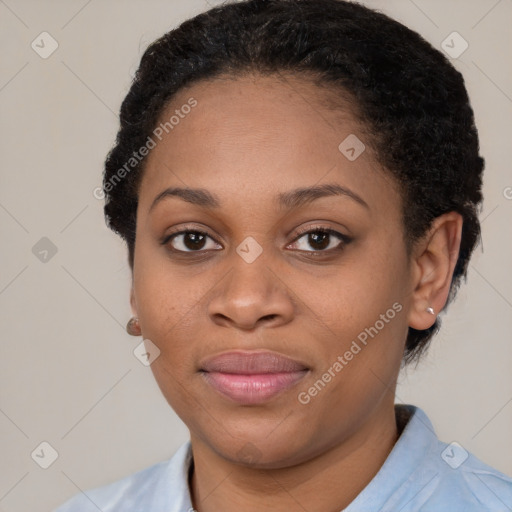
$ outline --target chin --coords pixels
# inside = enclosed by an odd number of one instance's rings
[[[307,460],[311,455],[311,442],[298,437],[298,433],[290,432],[289,426],[281,435],[271,435],[267,437],[260,432],[238,432],[236,439],[226,435],[221,439],[208,439],[209,447],[223,458],[233,463],[256,469],[278,469],[293,466]]]

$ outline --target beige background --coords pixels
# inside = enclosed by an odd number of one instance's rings
[[[101,485],[167,458],[187,439],[188,431],[163,399],[149,371],[131,353],[140,340],[128,336],[123,329],[130,315],[128,296],[130,274],[123,245],[104,225],[101,203],[92,192],[100,184],[103,160],[117,132],[117,112],[145,46],[184,19],[214,4],[213,0],[123,0],[68,0],[64,1],[0,0],[0,40],[2,46],[0,104],[2,120],[0,210],[1,241],[0,290],[1,351],[0,364],[0,512],[49,511],[80,490]],[[466,78],[480,133],[482,152],[486,158],[483,248],[477,250],[470,269],[468,283],[460,291],[429,354],[417,369],[402,374],[396,401],[417,404],[429,414],[441,440],[457,442],[503,472],[512,474],[512,340],[512,290],[510,221],[512,210],[512,175],[510,169],[510,135],[512,131],[512,76],[510,65],[512,2],[508,0],[378,0],[364,2],[393,16],[419,32],[436,47],[453,31],[459,32],[470,46],[454,63]],[[35,463],[30,454],[45,440],[58,452],[58,459],[46,471]],[[60,46],[48,59],[42,59],[30,46],[42,31],[48,31]],[[42,237],[50,238],[58,252],[44,264],[31,250]]]

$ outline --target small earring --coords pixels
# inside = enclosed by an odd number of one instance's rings
[[[435,315],[435,312],[433,308],[432,307],[428,307],[427,309],[426,307],[426,311],[431,314],[434,315]]]
[[[131,335],[132,336],[140,336],[141,334],[141,330],[138,318],[134,317],[132,317],[128,322],[126,328],[127,333]]]

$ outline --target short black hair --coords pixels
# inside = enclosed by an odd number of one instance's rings
[[[463,77],[442,54],[415,32],[387,16],[357,3],[340,0],[245,0],[217,6],[184,22],[149,45],[142,58],[120,112],[120,125],[115,144],[106,158],[103,187],[106,200],[104,210],[108,226],[123,237],[128,247],[129,264],[133,269],[138,188],[146,159],[132,160],[130,168],[126,165],[137,150],[146,144],[166,107],[179,90],[196,82],[226,75],[234,77],[253,72],[265,75],[279,74],[283,72],[312,77],[320,85],[327,86],[342,97],[350,96],[354,100],[359,119],[367,130],[378,161],[399,186],[403,201],[404,234],[408,247],[425,234],[435,218],[449,211],[459,212],[463,218],[462,241],[450,289],[449,302],[453,299],[462,277],[466,277],[469,258],[480,237],[478,211],[482,198],[481,190],[484,161],[479,155],[478,135]],[[435,324],[425,331],[409,328],[404,355],[405,363],[418,359],[440,325],[437,318]]]

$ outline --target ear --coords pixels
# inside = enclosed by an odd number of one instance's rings
[[[138,312],[136,302],[134,288],[132,283],[132,285],[130,291],[130,303],[132,311],[132,313],[134,317],[138,317]]]
[[[463,220],[461,215],[456,212],[450,212],[437,217],[434,221],[426,236],[416,244],[413,250],[413,283],[412,301],[408,319],[408,325],[413,328],[419,330],[429,329],[434,323],[437,315],[444,307],[448,298],[454,269],[458,258],[461,238]],[[430,307],[434,309],[436,315],[433,315],[426,310]]]

